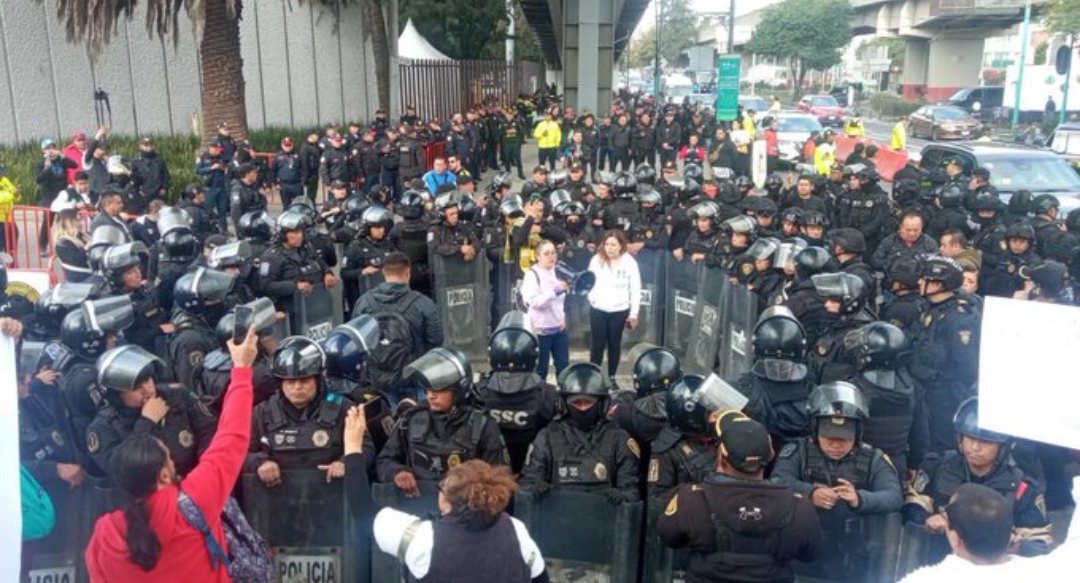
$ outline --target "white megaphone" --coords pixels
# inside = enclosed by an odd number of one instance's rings
[[[580,271],[574,271],[569,265],[561,261],[555,265],[555,273],[557,278],[568,283],[569,287],[570,293],[574,295],[587,295],[595,285],[596,281],[596,274],[588,270]]]

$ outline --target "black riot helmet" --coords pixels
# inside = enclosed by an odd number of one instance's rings
[[[848,382],[837,381],[820,385],[811,392],[807,400],[807,409],[812,419],[812,432],[814,436],[835,438],[860,440],[862,425],[869,415],[869,407],[864,395],[856,386]]]
[[[746,234],[752,241],[756,233],[757,227],[757,222],[755,218],[745,215],[740,215],[724,220],[724,227],[728,232],[736,234]]]
[[[893,197],[896,203],[901,206],[906,206],[918,200],[921,190],[920,182],[914,179],[906,178],[897,181],[894,185],[893,190]]]
[[[635,197],[635,201],[640,205],[650,204],[654,205],[654,208],[662,204],[662,198],[660,193],[650,187],[649,189],[639,192]]]
[[[509,172],[497,172],[493,177],[492,182],[489,188],[491,192],[497,191],[502,188],[510,188],[512,185],[512,178]]]
[[[521,197],[515,194],[508,194],[500,204],[499,209],[500,215],[504,218],[515,219],[524,216],[524,206]]]
[[[251,246],[247,241],[242,240],[217,246],[211,252],[207,260],[207,265],[211,268],[217,270],[223,270],[229,268],[243,270],[249,266],[253,253]]]
[[[764,359],[772,359],[796,362],[802,362],[806,354],[806,336],[804,328],[787,306],[771,306],[760,315],[753,331],[752,341],[755,360]]]
[[[472,388],[472,374],[471,363],[466,355],[455,349],[444,347],[438,347],[429,351],[406,366],[402,372],[403,377],[415,385],[426,391],[451,391],[455,393],[455,404],[459,403]]]
[[[717,196],[717,200],[726,205],[737,205],[744,198],[744,194],[731,180],[723,179],[717,181],[718,192]]]
[[[326,355],[321,346],[313,339],[301,336],[290,336],[282,341],[273,355],[271,366],[271,372],[278,379],[300,379],[319,376],[326,370]]]
[[[276,311],[270,298],[262,297],[242,305],[252,310],[252,324],[255,328],[256,335],[262,338],[273,335],[276,322]],[[235,309],[229,311],[219,319],[215,327],[215,335],[221,348],[227,350],[229,340],[233,338],[235,319]]]
[[[159,212],[157,220],[157,224],[159,232],[162,236],[171,232],[179,230],[184,230],[191,231],[191,221],[189,216],[186,211],[178,207],[164,207]]]
[[[886,274],[887,281],[890,285],[894,282],[899,283],[904,289],[909,290],[917,289],[921,273],[921,266],[918,258],[908,255],[902,255],[891,262],[888,267]]]
[[[491,370],[498,372],[527,372],[535,369],[539,358],[539,341],[533,332],[529,318],[524,312],[515,310],[507,313],[503,316],[489,340],[488,351]]]
[[[414,190],[407,190],[402,194],[398,205],[398,209],[403,218],[408,219],[418,219],[422,217],[424,212],[424,199],[422,195]]]
[[[565,219],[572,216],[583,217],[587,211],[582,203],[575,201],[570,201],[564,203],[553,209],[553,214],[554,218]]]
[[[269,215],[264,211],[252,211],[241,216],[238,224],[239,236],[243,238],[250,239],[265,243],[270,241],[274,236],[276,229],[276,225]]]
[[[82,303],[94,297],[95,285],[91,283],[79,283],[63,282],[43,293],[40,297],[35,307],[35,323],[43,329],[49,337],[53,337],[60,332],[61,326],[64,319],[70,312],[81,307]]]
[[[1040,194],[1033,199],[1030,208],[1032,213],[1036,215],[1048,215],[1055,209],[1060,209],[1060,202],[1056,196],[1049,194]]]
[[[548,199],[551,209],[555,209],[566,203],[571,201],[572,199],[569,193],[564,189],[559,188],[554,190],[548,195]]]
[[[753,188],[754,184],[750,177],[743,175],[739,175],[734,180],[734,186],[739,190],[745,193],[745,191]]]
[[[696,220],[700,218],[706,218],[710,220],[712,227],[716,226],[719,213],[719,209],[715,202],[707,200],[696,204],[688,210],[688,214],[689,218]]]
[[[765,182],[765,188],[768,194],[773,197],[778,196],[783,187],[783,178],[778,174],[774,173],[767,176]]]
[[[551,172],[548,179],[548,184],[554,188],[559,189],[563,188],[569,181],[569,171],[561,168]]]
[[[305,196],[294,198],[285,209],[283,213],[298,213],[307,217],[311,220],[312,224],[318,219],[318,213],[313,202]]]
[[[61,326],[61,341],[67,348],[84,357],[95,358],[105,350],[107,336],[117,334],[134,322],[134,312],[130,296],[113,296],[107,298],[85,301],[79,309],[73,310],[64,317]]]
[[[706,405],[702,400],[702,395],[699,390],[704,382],[704,377],[697,375],[686,375],[672,386],[665,398],[665,406],[668,422],[671,426],[682,433],[692,435],[704,435],[708,433],[709,427],[709,418],[713,412]]]
[[[305,206],[290,205],[290,209],[282,213],[277,219],[278,234],[283,235],[288,232],[293,231],[307,231],[314,226],[314,222],[312,218],[305,213],[293,208],[308,208]]]
[[[668,390],[683,377],[680,360],[671,350],[648,343],[639,343],[632,348],[629,354],[628,360],[633,363],[632,372],[634,387],[638,398]]]
[[[1033,201],[1033,195],[1030,191],[1021,189],[1016,191],[1009,199],[1007,207],[1008,214],[1017,217],[1025,217],[1031,212],[1031,208]]]
[[[370,207],[371,203],[366,197],[359,195],[354,195],[347,198],[342,204],[342,209],[347,221],[358,221],[362,219],[362,216],[366,209]]]
[[[102,273],[116,289],[120,287],[120,280],[124,272],[133,267],[140,266],[142,261],[142,255],[147,253],[147,247],[141,242],[132,242],[107,248],[102,258]]]
[[[970,397],[961,403],[954,416],[953,422],[954,428],[958,436],[967,436],[981,441],[1001,444],[1007,446],[1012,444],[1013,438],[1009,435],[981,428],[979,423],[978,406],[978,397]],[[1009,448],[1003,446],[1002,453]]]
[[[864,281],[854,274],[843,272],[818,274],[811,277],[813,284],[818,295],[825,300],[837,300],[840,304],[840,313],[849,315],[857,313],[863,306],[869,292]]]
[[[613,186],[613,192],[617,198],[632,198],[637,191],[637,182],[633,175],[627,172],[621,172],[616,176]]]
[[[388,230],[392,227],[394,222],[393,215],[390,211],[380,205],[373,205],[366,208],[363,212],[361,220],[362,224],[363,235],[367,236],[372,227],[382,226],[387,231],[384,235],[388,234]]]
[[[1004,240],[1015,239],[1025,239],[1034,244],[1036,237],[1033,226],[1027,223],[1015,223],[1007,228],[1004,235]]]
[[[1005,204],[1001,201],[1000,197],[993,192],[988,190],[982,190],[977,193],[972,203],[973,211],[977,212],[982,211],[992,211],[997,214],[1004,210]],[[974,218],[978,220],[977,214]]]
[[[690,177],[684,177],[680,183],[682,184],[677,186],[679,191],[679,198],[684,201],[688,201],[700,196],[701,196],[701,182]]]
[[[935,197],[942,208],[960,208],[963,204],[965,197],[965,189],[959,184],[952,182],[942,186],[936,192]]]
[[[196,315],[205,316],[209,315],[212,310],[207,309],[211,306],[219,304],[223,301],[234,285],[235,276],[218,270],[201,267],[183,274],[174,284],[174,305],[178,308]]]
[[[120,228],[114,225],[101,225],[94,229],[90,236],[90,239],[87,245],[87,254],[89,267],[96,272],[101,272],[104,255],[108,248],[128,242],[128,237]]]
[[[129,392],[134,390],[148,379],[164,379],[165,365],[160,358],[137,345],[122,345],[106,351],[97,359],[97,381],[99,385],[112,391],[121,392]]]
[[[609,396],[609,379],[598,365],[590,363],[574,363],[563,370],[558,376],[557,382],[559,395],[565,397],[580,395],[594,397],[601,401]]]
[[[844,338],[844,346],[858,370],[896,370],[902,363],[909,351],[909,342],[904,332],[894,325],[886,322],[876,321],[867,324],[846,334]]]
[[[379,342],[381,337],[377,321],[372,315],[361,315],[333,329],[322,343],[326,359],[326,374],[332,378],[344,378],[354,382],[360,382],[367,359]]]
[[[642,163],[635,168],[634,176],[638,184],[643,184],[651,186],[655,184],[657,174],[655,169],[650,165],[646,163]]]
[[[161,236],[161,242],[165,257],[169,260],[179,262],[186,262],[194,260],[202,250],[200,244],[194,233],[189,229],[175,229]]]
[[[828,237],[835,248],[839,247],[843,252],[861,255],[866,252],[866,247],[865,238],[862,232],[857,229],[848,227],[844,228],[833,229],[829,232]]]
[[[927,281],[937,281],[943,284],[945,291],[952,291],[960,288],[963,282],[963,271],[959,264],[953,259],[939,255],[931,255],[920,258],[920,270],[921,278]]]
[[[796,272],[800,279],[805,279],[831,270],[831,257],[830,253],[821,247],[812,246],[804,249],[795,256]]]
[[[704,180],[704,173],[700,165],[693,163],[688,163],[684,165],[682,173],[683,179],[693,179],[700,185]]]

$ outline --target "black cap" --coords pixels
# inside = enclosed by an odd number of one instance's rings
[[[539,165],[534,166],[533,171],[534,175],[536,173],[542,173],[547,174],[549,171],[547,167],[543,165],[537,164]]]
[[[229,128],[229,124],[225,121],[219,121],[217,124],[217,129],[227,129]]]
[[[820,419],[818,426],[818,435],[823,437],[836,439],[855,440],[858,434],[858,429],[856,420],[850,418],[839,416],[833,416]]]
[[[769,434],[764,426],[737,411],[729,411],[721,415],[716,421],[715,428],[718,435],[721,450],[728,463],[740,472],[751,474],[762,471],[772,456],[772,446]]]
[[[338,179],[332,181],[330,187],[333,188],[346,188],[347,186],[345,182],[342,180]]]
[[[473,177],[469,175],[464,175],[457,177],[456,182],[459,185],[469,184],[474,183]]]
[[[989,180],[991,173],[989,169],[984,167],[978,167],[973,172],[973,176],[985,180]]]

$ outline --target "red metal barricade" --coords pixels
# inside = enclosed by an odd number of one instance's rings
[[[441,157],[445,157],[446,153],[446,141],[440,141],[428,145],[424,147],[425,162],[426,170],[431,170],[434,166],[435,159]]]
[[[49,209],[31,206],[16,205],[12,209],[11,214],[4,228],[4,249],[12,258],[11,269],[47,270],[50,257],[54,254],[49,228],[52,224],[53,214]]]

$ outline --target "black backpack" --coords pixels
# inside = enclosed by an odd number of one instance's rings
[[[369,386],[382,393],[390,393],[402,382],[401,370],[411,361],[415,348],[411,326],[404,314],[420,296],[419,292],[411,290],[394,303],[384,305],[373,315],[379,327],[380,339],[376,347],[370,351],[361,379]]]

